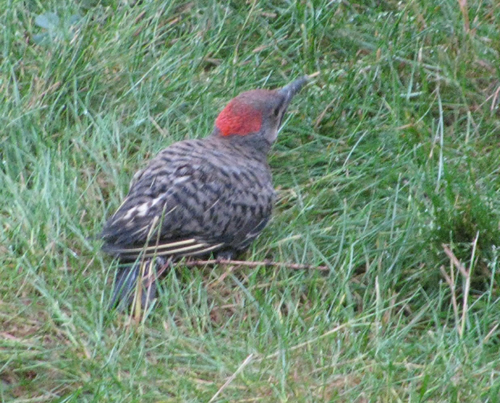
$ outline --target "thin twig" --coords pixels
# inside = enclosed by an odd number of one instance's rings
[[[215,400],[220,394],[236,377],[250,362],[255,354],[252,353],[246,358],[238,368],[226,381],[219,389],[215,394],[210,400],[209,403],[214,402]]]
[[[190,260],[179,263],[187,267],[195,267],[209,265],[224,265],[245,266],[253,268],[260,267],[264,267],[287,268],[295,270],[307,270],[330,271],[330,268],[326,266],[319,266],[304,264],[288,263],[284,262],[262,261],[244,261],[236,260],[214,259],[208,260]]]

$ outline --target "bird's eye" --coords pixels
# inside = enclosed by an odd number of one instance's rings
[[[279,114],[279,108],[275,108],[277,109],[274,109],[273,113],[275,114],[273,115],[277,117]]]

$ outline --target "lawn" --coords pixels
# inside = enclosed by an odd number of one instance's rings
[[[500,402],[500,250],[500,5],[496,0],[330,1],[250,1],[0,0],[0,402]],[[328,267],[327,271],[286,267],[213,266],[189,268],[180,264],[164,276],[156,305],[138,320],[107,308],[117,263],[102,253],[96,235],[127,193],[130,177],[161,149],[181,139],[204,137],[211,132],[215,117],[230,99],[246,89],[281,87],[297,77],[319,71],[319,75],[296,96],[269,159],[279,197],[271,222],[244,259]]]

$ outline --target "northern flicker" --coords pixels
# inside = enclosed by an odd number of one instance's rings
[[[123,299],[129,305],[141,271],[141,262],[151,268],[156,260],[164,263],[170,260],[186,256],[205,257],[212,253],[219,258],[230,258],[246,250],[254,239],[260,234],[270,219],[275,197],[267,155],[276,138],[286,110],[292,98],[307,83],[308,77],[304,76],[277,90],[256,89],[242,93],[228,103],[216,119],[213,133],[206,138],[180,141],[164,149],[141,171],[134,176],[127,196],[114,215],[107,221],[101,234],[104,243],[103,250],[126,264],[119,271],[116,279],[113,304]],[[150,284],[150,288],[141,294],[142,304],[154,297],[155,286]]]

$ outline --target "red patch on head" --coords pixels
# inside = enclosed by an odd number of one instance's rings
[[[234,135],[246,135],[250,133],[257,132],[261,129],[262,123],[262,112],[254,108],[251,104],[244,102],[242,99],[236,98],[229,102],[229,103],[219,115],[215,121],[215,125],[223,136]]]

